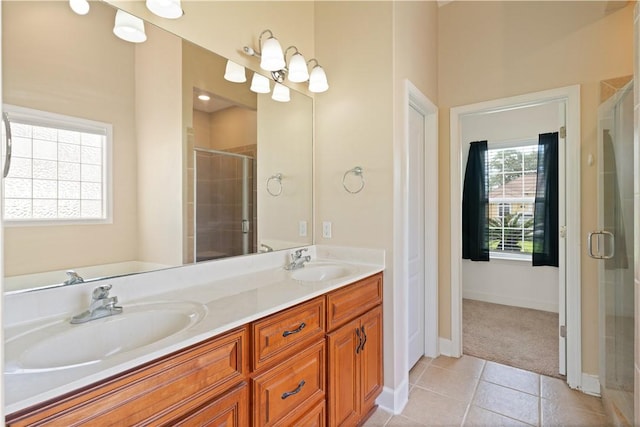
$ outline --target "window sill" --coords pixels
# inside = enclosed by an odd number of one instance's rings
[[[515,261],[531,263],[532,261],[532,257],[533,256],[529,255],[506,254],[498,252],[490,252],[490,261],[494,260]]]

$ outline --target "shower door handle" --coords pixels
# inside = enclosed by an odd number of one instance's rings
[[[6,132],[6,156],[3,173],[3,177],[6,178],[8,175],[10,169],[12,152],[12,142],[11,129],[9,119],[7,113],[3,113],[2,120],[3,120]]]
[[[242,220],[242,233],[246,234],[249,233],[249,221],[247,220]]]
[[[614,234],[608,231],[603,230],[599,231],[591,232],[588,235],[588,255],[595,259],[602,259],[606,260],[611,259],[615,256],[615,238]],[[601,241],[605,241],[608,236],[610,239],[610,249],[609,253],[601,251]],[[593,248],[593,237],[596,236],[596,253],[594,253]],[[604,244],[604,248],[606,251],[606,244]]]

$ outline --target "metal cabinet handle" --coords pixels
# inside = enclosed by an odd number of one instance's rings
[[[284,392],[281,396],[281,399],[285,399],[300,392],[302,388],[305,384],[305,380],[301,380],[298,385],[296,389],[293,390],[288,392]]]
[[[7,177],[10,169],[12,152],[12,142],[11,129],[9,119],[7,113],[3,113],[2,119],[4,123],[6,132],[6,157],[3,174],[3,177]]]
[[[284,331],[282,335],[284,337],[286,337],[290,335],[295,334],[299,332],[306,327],[306,325],[303,321],[299,326],[299,327],[291,331]]]
[[[588,233],[588,240],[587,244],[588,248],[588,255],[595,259],[605,259],[603,260],[612,259],[615,255],[615,238],[614,234],[608,231],[604,230],[592,232]],[[610,251],[611,252],[602,254],[600,246],[601,240],[599,236],[607,237],[611,238]],[[597,254],[594,254],[593,249],[593,237],[598,236],[596,241],[597,245]]]
[[[355,352],[357,355],[360,351],[363,344],[361,333],[359,328],[356,328],[355,332],[357,337],[358,337],[358,344],[356,348]]]
[[[365,327],[363,326],[362,325],[361,329],[363,340],[360,349],[360,351],[364,351],[364,348],[367,341],[367,336],[365,332]]]

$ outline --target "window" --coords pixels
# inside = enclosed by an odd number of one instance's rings
[[[22,225],[34,223],[105,222],[109,220],[108,179],[108,156],[111,132],[111,125],[29,109],[5,106],[4,111],[8,114],[12,139],[11,165],[8,176],[4,179],[3,206],[3,219],[8,223],[18,223]]]
[[[508,255],[529,259],[532,252],[533,242],[533,217],[537,175],[537,142],[530,141],[515,146],[511,143],[509,148],[488,148],[489,164],[489,244],[492,256]]]

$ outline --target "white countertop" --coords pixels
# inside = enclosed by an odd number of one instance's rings
[[[356,249],[321,246],[313,246],[308,248],[315,263],[320,260],[343,264],[349,268],[349,274],[337,279],[314,282],[302,282],[291,278],[291,273],[282,268],[289,251],[277,252],[217,261],[74,286],[5,296],[5,307],[9,309],[5,316],[5,341],[24,331],[55,319],[68,318],[86,308],[89,293],[97,286],[106,283],[113,284],[111,294],[119,297],[119,304],[125,308],[129,305],[159,301],[187,301],[205,305],[206,313],[199,322],[182,331],[143,347],[116,354],[92,365],[40,372],[5,374],[5,413],[9,414],[109,377],[305,301],[384,270],[384,250]]]

